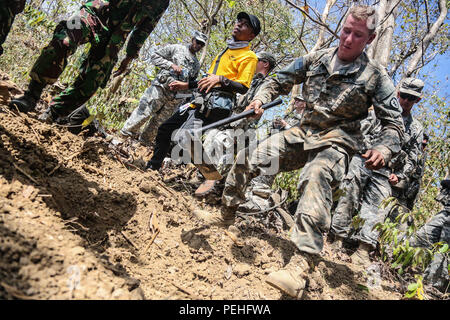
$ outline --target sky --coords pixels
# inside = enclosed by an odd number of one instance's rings
[[[422,75],[427,74],[429,77],[425,81],[424,91],[438,90],[438,95],[445,98],[448,102],[450,93],[449,87],[450,55],[448,51],[444,55],[440,55],[422,69],[419,74],[419,78],[423,79]],[[278,107],[273,109],[269,112],[265,112],[262,119],[270,119],[277,115],[281,115],[283,107]],[[326,2],[325,0],[315,0],[307,2],[318,11],[321,13]],[[424,100],[420,103],[426,105],[427,101]],[[446,19],[445,23],[449,24],[449,19]],[[439,85],[435,85],[437,81],[439,81]],[[430,104],[429,108],[434,108]],[[333,12],[332,8],[330,15]]]

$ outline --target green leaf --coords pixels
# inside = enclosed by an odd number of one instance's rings
[[[417,290],[418,286],[419,287],[418,283],[410,283],[412,284],[408,285],[408,289],[409,293],[410,291],[414,291]]]
[[[449,246],[450,245],[446,244],[442,246],[439,251],[441,253],[446,253],[448,251],[449,247]]]
[[[369,292],[369,288],[366,286],[361,284],[357,284],[357,287],[361,290],[363,290]]]

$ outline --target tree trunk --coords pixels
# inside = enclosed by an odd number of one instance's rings
[[[395,21],[398,15],[398,10],[395,9],[397,5],[400,0],[382,0],[378,9],[379,21],[383,23],[377,27],[377,37],[371,45],[367,52],[371,58],[376,60],[386,68],[388,64],[392,47],[392,41],[394,33],[395,25]]]
[[[405,76],[409,77],[418,72],[419,69],[418,66],[420,62],[432,41],[436,36],[439,29],[444,22],[448,12],[448,9],[446,5],[446,0],[439,0],[439,6],[440,14],[438,18],[429,30],[429,31],[424,38],[422,42],[418,47],[416,52],[414,53],[409,62],[407,70]]]

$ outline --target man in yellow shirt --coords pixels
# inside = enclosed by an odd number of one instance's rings
[[[207,76],[198,81],[183,82],[174,81],[168,86],[173,90],[198,89],[194,94],[194,100],[179,107],[177,112],[160,126],[156,137],[153,157],[147,164],[147,169],[158,170],[170,149],[170,140],[176,140],[172,135],[178,129],[189,129],[207,125],[225,118],[230,115],[233,107],[236,93],[245,94],[249,88],[255,71],[258,60],[255,53],[250,50],[249,42],[255,38],[260,32],[260,23],[258,17],[240,11],[232,33],[232,39],[228,41],[226,49],[214,59]]]

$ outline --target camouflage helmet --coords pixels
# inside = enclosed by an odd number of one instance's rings
[[[260,60],[266,60],[268,63],[269,61],[269,68],[272,69],[274,68],[276,64],[276,60],[274,56],[272,54],[265,51],[260,51],[262,52],[258,52],[256,55],[259,61]]]
[[[195,31],[193,35],[193,39],[194,38],[198,41],[204,43],[202,44],[206,44],[207,38],[207,37],[204,33],[197,31]]]
[[[294,96],[294,99],[297,100],[305,101],[301,92],[298,93],[298,94]]]
[[[424,86],[424,82],[422,80],[414,78],[407,78],[402,81],[399,91],[402,93],[408,94],[417,97],[421,97],[422,90]]]

